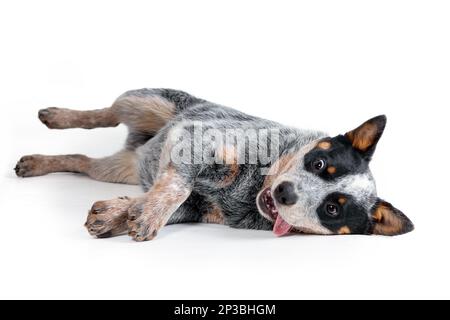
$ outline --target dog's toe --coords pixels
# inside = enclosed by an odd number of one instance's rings
[[[42,119],[49,115],[50,112],[49,109],[42,109],[38,112],[38,116],[41,120]]]
[[[113,232],[112,231],[108,231],[102,234],[98,234],[96,237],[100,239],[109,238],[114,236]]]
[[[133,238],[134,241],[140,242],[152,240],[156,237],[159,228],[152,223],[147,217],[141,215],[138,219],[133,215],[130,220],[130,213],[129,213],[127,222],[128,228],[128,235]]]
[[[99,214],[91,212],[90,210],[85,226],[90,234],[93,236],[100,237],[110,232],[113,227],[111,223],[108,220],[106,216],[100,216]]]
[[[32,169],[32,163],[28,162],[23,156],[16,165],[14,169],[15,172],[18,177],[28,177],[32,175],[31,173]]]

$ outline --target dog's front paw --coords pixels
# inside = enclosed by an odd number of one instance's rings
[[[128,228],[128,235],[132,237],[134,240],[139,242],[152,240],[156,237],[157,233],[160,228],[157,224],[155,224],[150,214],[146,213],[145,206],[143,203],[137,203],[129,209],[128,214],[128,222],[127,220]]]
[[[49,173],[45,169],[45,160],[44,156],[36,155],[31,155],[29,156],[25,156],[20,159],[16,165],[14,169],[17,176],[22,177],[29,177],[45,175],[47,173]]]
[[[122,234],[127,230],[127,219],[128,209],[131,204],[131,198],[126,197],[116,199],[107,201],[100,201],[95,203],[89,212],[85,226],[90,234],[98,238],[106,238]]]

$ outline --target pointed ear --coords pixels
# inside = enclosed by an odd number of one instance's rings
[[[351,131],[346,133],[345,136],[351,143],[353,147],[361,153],[365,159],[370,160],[375,150],[377,144],[382,135],[386,125],[387,119],[385,115],[381,115],[367,121],[357,128]]]
[[[398,235],[410,232],[414,229],[413,223],[399,210],[394,207],[389,203],[380,199],[379,198],[377,202],[371,211],[373,222],[372,234],[391,236]]]

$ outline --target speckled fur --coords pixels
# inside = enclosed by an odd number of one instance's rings
[[[83,155],[49,156],[26,156],[19,162],[15,170],[19,176],[28,177],[63,171],[83,173],[97,180],[120,183],[141,184],[146,194],[136,199],[124,198],[96,203],[90,211],[86,225],[90,233],[101,238],[117,235],[127,231],[137,241],[151,240],[165,224],[189,222],[221,223],[236,228],[272,230],[275,222],[258,207],[257,198],[264,188],[273,188],[283,181],[291,181],[302,194],[302,198],[295,205],[288,208],[280,208],[279,214],[292,225],[314,233],[327,234],[333,233],[321,225],[316,214],[320,201],[329,193],[339,191],[349,194],[370,214],[377,201],[375,184],[369,170],[347,175],[337,181],[326,181],[306,171],[303,157],[328,135],[319,131],[301,130],[284,126],[275,122],[251,116],[227,107],[196,98],[184,92],[170,89],[141,89],[127,92],[119,97],[110,108],[88,111],[78,111],[54,108],[40,110],[39,119],[50,128],[80,128],[111,127],[122,123],[128,126],[129,132],[124,149],[113,156],[100,159],[93,159]],[[225,161],[221,163],[203,163],[194,157],[190,163],[175,163],[171,156],[182,132],[193,133],[200,122],[204,130],[214,129],[224,134],[230,129],[246,130],[275,129],[279,131],[279,149],[270,162],[238,163],[238,155],[241,151],[236,144],[224,145],[219,148],[210,141],[201,141],[205,147],[216,150],[215,157]],[[389,207],[385,203],[382,211],[378,210],[378,216],[388,217],[384,221],[396,221],[398,228],[389,230],[401,230],[401,219],[389,219]],[[253,142],[258,150],[270,150],[271,139]],[[353,145],[370,148],[370,139]],[[332,145],[322,142],[318,147],[327,151]],[[349,227],[345,226],[339,229],[339,234],[350,233]],[[267,176],[260,173],[265,168],[271,173]],[[357,130],[351,137],[358,137]],[[250,158],[249,154],[244,151],[245,157]],[[375,230],[381,234],[380,227]]]
[[[260,214],[256,205],[256,197],[263,185],[265,178],[260,171],[263,166],[258,163],[252,165],[248,164],[240,165],[237,173],[231,172],[226,166],[208,165],[175,165],[176,169],[186,180],[194,183],[193,189],[196,195],[195,207],[190,205],[189,201],[181,206],[180,212],[197,212],[198,202],[203,202],[202,207],[212,203],[220,208],[223,215],[224,224],[236,228],[271,230],[274,223]],[[247,115],[239,111],[212,103],[185,98],[179,100],[190,100],[192,104],[184,105],[177,114],[154,138],[138,149],[141,183],[146,191],[152,186],[160,169],[161,158],[167,158],[163,155],[169,141],[176,139],[170,135],[175,135],[181,128],[191,133],[196,122],[201,122],[205,131],[211,127],[218,130],[233,129],[256,129],[275,128],[279,129],[283,138],[280,149],[282,153],[289,153],[326,135],[321,132],[294,129],[286,127],[274,122]],[[177,223],[181,220],[179,212],[175,212]],[[233,182],[227,179],[231,173],[233,177]],[[196,221],[202,221],[200,213]],[[192,221],[192,216],[188,215],[188,221]],[[182,97],[186,93],[179,93]]]

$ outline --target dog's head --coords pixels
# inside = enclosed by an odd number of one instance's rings
[[[270,175],[266,179],[264,186],[257,198],[257,204],[260,214],[274,222],[274,233],[280,236],[293,231],[320,234],[368,234],[397,235],[412,231],[414,227],[411,221],[400,211],[387,202],[378,198],[374,179],[369,169],[369,164],[386,124],[386,116],[379,116],[369,120],[357,128],[342,135],[321,139],[301,148],[296,152],[282,155],[272,167]]]

